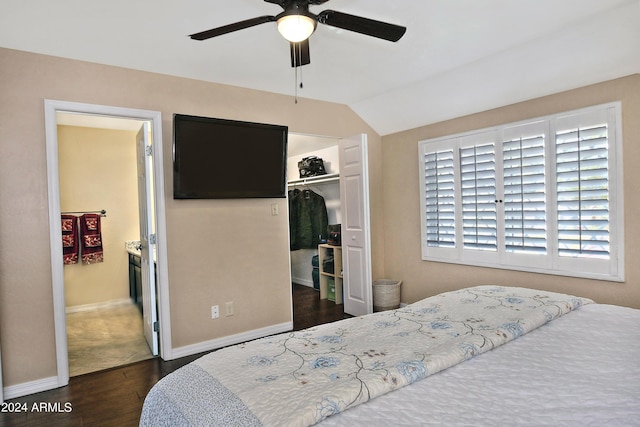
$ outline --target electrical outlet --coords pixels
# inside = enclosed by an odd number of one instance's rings
[[[232,316],[234,313],[234,309],[233,302],[228,302],[225,304],[226,312],[226,316]]]
[[[216,319],[219,318],[219,306],[217,305],[215,305],[211,307],[211,317],[212,319]]]

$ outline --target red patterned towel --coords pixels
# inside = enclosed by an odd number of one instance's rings
[[[100,214],[85,214],[80,217],[82,248],[82,264],[91,264],[103,262],[103,251],[101,233]]]
[[[63,260],[64,265],[74,264],[78,262],[78,252],[79,248],[78,237],[78,218],[73,215],[61,215],[62,227]]]

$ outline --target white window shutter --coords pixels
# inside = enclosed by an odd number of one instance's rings
[[[545,176],[545,142],[544,134],[535,135],[516,138],[502,142],[504,191],[503,196],[505,239],[505,252],[540,254],[547,254],[547,240]]]
[[[461,202],[463,228],[462,232],[464,248],[476,250],[497,251],[497,224],[496,199],[496,182],[495,143],[460,147],[460,170]]]
[[[608,156],[609,148],[607,122],[591,126],[557,130],[556,135],[556,168],[558,244],[559,255],[568,257],[609,258],[610,254],[609,213],[609,160]]]
[[[424,199],[426,216],[425,220],[427,245],[433,247],[455,247],[456,237],[455,216],[456,212],[455,205],[455,186],[454,155],[453,150],[426,153],[424,157],[424,186],[425,190]]]
[[[422,258],[426,260],[618,281],[624,280],[624,231],[621,145],[621,103],[611,103],[487,129],[420,142]]]

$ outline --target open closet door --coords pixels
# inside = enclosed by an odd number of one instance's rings
[[[356,316],[372,313],[372,278],[370,238],[369,192],[367,144],[366,133],[353,137],[339,140],[340,164],[340,192],[342,216],[342,237],[344,312]]]
[[[153,355],[158,355],[158,338],[156,302],[155,271],[154,253],[155,239],[153,219],[153,207],[149,195],[153,194],[152,189],[152,148],[149,128],[151,123],[145,122],[137,135],[137,163],[140,229],[142,292],[143,328],[145,338]]]

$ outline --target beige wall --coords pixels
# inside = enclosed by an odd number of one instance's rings
[[[101,221],[104,262],[89,265],[77,264],[64,266],[65,298],[67,307],[102,303],[129,298],[128,254],[125,250],[124,240],[139,240],[139,223],[136,142],[136,132],[118,130],[98,129],[70,126],[58,126],[58,145],[60,200],[61,211],[81,211],[106,209],[107,215]]]
[[[50,99],[161,111],[163,119],[163,137],[169,282],[173,348],[291,321],[289,272],[288,227],[286,215],[271,216],[270,204],[275,200],[280,206],[280,212],[287,212],[285,199],[208,201],[204,200],[176,201],[172,199],[171,129],[173,112],[287,125],[292,132],[343,137],[366,132],[369,137],[374,277],[382,274],[382,243],[381,192],[375,190],[381,183],[381,138],[345,105],[300,99],[296,105],[292,97],[113,67],[0,48],[0,224],[0,334],[2,338],[2,362],[5,387],[51,377],[57,375],[53,320],[52,285],[50,261],[43,99]],[[235,316],[210,320],[210,305],[234,301]]]
[[[480,283],[495,283],[558,290],[591,297],[601,302],[640,307],[640,265],[633,260],[640,244],[640,200],[637,195],[640,124],[640,79],[637,75],[380,138],[375,132],[346,106],[302,99],[295,105],[292,97],[10,50],[0,48],[0,238],[0,329],[4,387],[56,376],[56,367],[50,258],[43,100],[50,99],[161,111],[163,118],[163,147],[173,348],[181,347],[291,320],[286,215],[270,216],[272,200],[174,201],[172,195],[171,141],[173,112],[288,125],[291,132],[342,137],[365,132],[369,135],[369,151],[372,217],[373,276],[403,279],[402,301],[410,302],[442,291]],[[616,100],[622,100],[625,179],[626,283],[613,283],[420,261],[420,231],[418,198],[417,141]],[[234,300],[236,315],[211,321],[210,306]],[[279,198],[280,212],[286,212],[285,201]]]
[[[409,303],[440,292],[480,284],[495,284],[532,287],[569,293],[592,298],[601,303],[616,304],[640,308],[640,263],[636,260],[640,249],[640,200],[638,189],[640,179],[640,74],[541,98],[383,137],[383,156],[384,242],[385,246],[384,267],[387,276],[403,280],[401,301]],[[418,141],[527,119],[618,100],[622,102],[625,224],[625,265],[626,281],[622,283],[591,280],[431,262],[421,261],[418,162]]]

